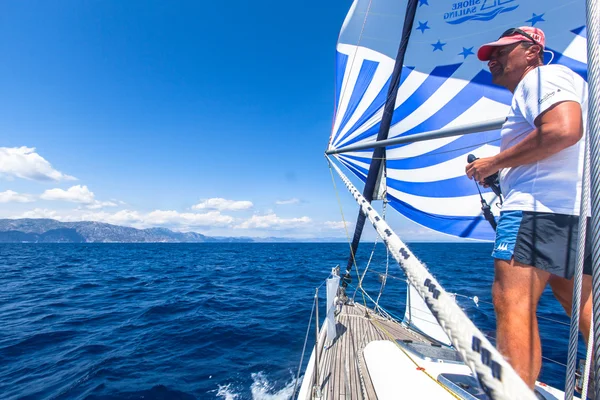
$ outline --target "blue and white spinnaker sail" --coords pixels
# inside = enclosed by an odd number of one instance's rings
[[[389,138],[411,135],[443,128],[483,122],[506,116],[512,96],[507,90],[493,85],[487,65],[476,58],[476,51],[481,44],[495,40],[508,28],[528,25],[540,28],[546,33],[546,48],[554,54],[552,62],[566,65],[587,79],[585,5],[583,1],[546,0],[542,1],[520,0],[419,0],[401,77]],[[434,230],[455,236],[486,240],[493,240],[494,232],[482,215],[477,186],[464,175],[468,153],[483,157],[499,152],[500,131],[486,132],[389,147],[387,151],[387,195],[392,207],[413,221]],[[407,0],[355,0],[342,27],[337,47],[335,116],[328,149],[342,149],[346,146],[374,141],[377,136],[406,13]],[[370,164],[372,150],[336,154],[338,160],[364,181]],[[490,204],[497,202],[493,193],[486,190],[484,196]],[[500,210],[492,205],[496,215]],[[548,51],[546,61],[551,59]]]

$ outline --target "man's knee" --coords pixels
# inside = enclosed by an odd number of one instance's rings
[[[536,268],[518,263],[513,260],[509,261],[495,259],[495,280],[492,289],[492,296],[495,310],[497,314],[509,313],[514,314],[522,313],[527,314],[535,310],[539,299],[549,277],[549,273]]]
[[[530,302],[524,302],[525,294],[519,287],[511,287],[507,285],[504,285],[498,282],[494,282],[492,289],[492,296],[494,308],[497,314],[501,315],[510,313],[529,310],[527,309],[531,308],[526,305]]]

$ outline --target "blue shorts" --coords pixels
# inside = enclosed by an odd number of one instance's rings
[[[576,254],[579,217],[571,215],[522,211],[506,211],[501,213],[496,232],[496,238],[492,257],[503,260],[509,261],[514,258],[517,262],[544,270],[558,276],[570,279],[573,275],[576,262]],[[588,217],[584,262],[584,274],[591,275],[591,240],[590,221]]]

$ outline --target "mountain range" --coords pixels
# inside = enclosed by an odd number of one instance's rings
[[[92,221],[70,222],[63,222],[51,219],[0,219],[0,242],[20,243],[24,242],[47,243],[109,243],[113,242],[126,243],[154,243],[158,242],[169,243],[232,242],[253,242],[253,238],[221,237],[211,237],[193,232],[177,232],[164,228],[157,228],[139,229]]]
[[[275,243],[296,242],[344,242],[346,239],[335,237],[323,237],[302,239],[279,237],[238,237],[208,236],[193,232],[178,232],[163,228],[157,228],[139,229],[92,221],[70,222],[63,222],[51,219],[0,219],[0,243],[20,243],[24,242],[41,243],[196,243],[213,242],[236,243],[259,242]]]

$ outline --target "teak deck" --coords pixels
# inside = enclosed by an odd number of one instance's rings
[[[390,340],[390,335],[396,340],[409,340],[423,342],[428,342],[426,339],[394,322],[373,314],[372,311],[357,303],[343,305],[341,311],[336,317],[337,339],[329,346],[322,350],[319,361],[319,381],[323,400],[344,399],[377,399],[363,356],[363,349],[370,342],[374,340]]]

